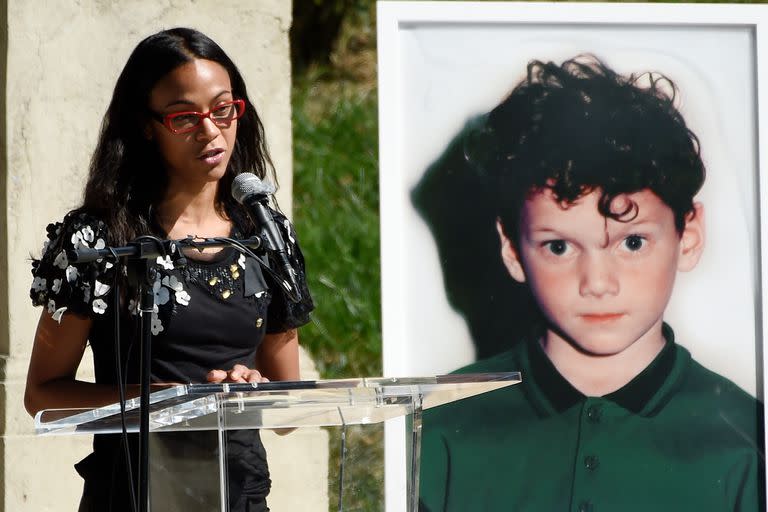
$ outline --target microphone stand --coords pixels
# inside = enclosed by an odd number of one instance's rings
[[[161,240],[154,237],[142,237],[124,247],[106,247],[102,249],[85,248],[68,251],[66,256],[70,262],[89,262],[104,258],[114,259],[121,258],[128,260],[128,283],[139,290],[139,303],[141,342],[140,349],[140,392],[139,461],[138,504],[139,512],[149,512],[149,405],[151,365],[151,344],[152,340],[151,319],[155,304],[153,287],[157,277],[156,258],[174,253],[184,248],[193,248],[201,251],[206,248],[217,248],[240,244],[255,249],[261,247],[262,241],[260,237],[253,237],[243,240],[235,240],[218,238],[204,239]]]
[[[149,472],[148,468],[149,454],[148,438],[149,430],[149,406],[151,363],[151,345],[152,341],[151,324],[151,319],[155,304],[153,286],[157,276],[157,269],[155,261],[149,258],[130,259],[132,263],[128,265],[128,281],[131,286],[137,286],[139,291],[139,317],[141,338],[140,349],[140,378],[140,404],[138,494],[139,500],[138,504],[139,512],[147,512],[149,508]]]

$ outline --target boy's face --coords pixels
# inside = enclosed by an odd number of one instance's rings
[[[524,203],[520,218],[520,240],[513,245],[500,229],[503,259],[512,277],[518,281],[528,283],[540,308],[549,322],[548,336],[556,336],[566,340],[588,354],[606,356],[618,354],[639,341],[654,343],[661,341],[661,320],[672,291],[676,272],[691,270],[698,261],[704,244],[703,210],[699,203],[695,204],[696,214],[688,219],[683,233],[676,231],[673,211],[649,190],[617,197],[612,204],[612,211],[623,212],[629,200],[635,203],[637,215],[625,223],[605,217],[598,212],[599,189],[585,195],[572,204],[564,205],[556,201],[550,190],[546,189],[531,195]]]

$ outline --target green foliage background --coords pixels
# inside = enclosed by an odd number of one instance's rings
[[[294,29],[297,22],[306,27],[320,19],[341,15],[339,30],[330,46],[318,56],[294,55],[293,116],[294,155],[294,218],[308,266],[309,283],[316,305],[312,323],[301,329],[301,342],[310,352],[323,378],[373,376],[381,374],[381,347],[378,190],[378,136],[375,40],[375,2],[359,0],[297,0],[294,4]],[[294,47],[307,44],[313,34],[321,38],[310,45],[316,50],[327,42],[327,32],[323,30],[303,34],[293,30],[291,36]],[[307,13],[313,15],[313,20],[306,21]]]
[[[327,378],[377,375],[381,372],[380,358],[381,354],[378,218],[378,193],[376,93],[346,92],[334,103],[327,103],[313,96],[316,91],[311,87],[300,87],[293,92],[295,105],[304,107],[294,111],[294,142],[295,165],[294,198],[296,225],[311,227],[301,232],[302,247],[306,254],[311,289],[317,306],[311,325],[302,329],[302,343],[309,348],[322,375]],[[310,107],[314,101],[323,103],[315,113]]]

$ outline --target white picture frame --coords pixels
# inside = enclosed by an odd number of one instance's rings
[[[768,146],[768,69],[760,61],[768,62],[768,6],[712,4],[644,4],[378,1],[380,191],[382,279],[383,367],[385,376],[417,376],[447,373],[476,360],[470,314],[457,312],[446,294],[441,251],[426,220],[414,205],[414,190],[469,121],[493,109],[524,76],[527,62],[533,59],[560,62],[587,52],[595,55],[620,74],[659,71],[673,80],[679,89],[679,109],[700,141],[708,176],[698,198],[706,207],[707,246],[698,267],[689,274],[679,274],[665,318],[674,328],[676,341],[691,351],[694,359],[731,380],[760,400],[764,399],[762,334],[768,306],[762,296],[765,285],[766,252],[761,243],[767,239],[768,160],[757,149]],[[387,433],[387,510],[404,496],[405,470],[391,455],[405,443],[390,427]],[[463,209],[475,191],[470,188],[454,204]],[[467,273],[481,275],[487,268],[466,268]]]

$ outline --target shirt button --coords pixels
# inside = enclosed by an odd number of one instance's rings
[[[584,458],[584,465],[587,470],[594,471],[598,468],[599,464],[599,459],[597,456],[589,455]]]
[[[587,410],[587,415],[588,421],[592,423],[596,423],[600,422],[602,414],[602,410],[601,406],[597,405],[591,405]]]
[[[583,501],[579,504],[578,508],[578,512],[593,512],[593,507],[591,502],[587,501]]]

